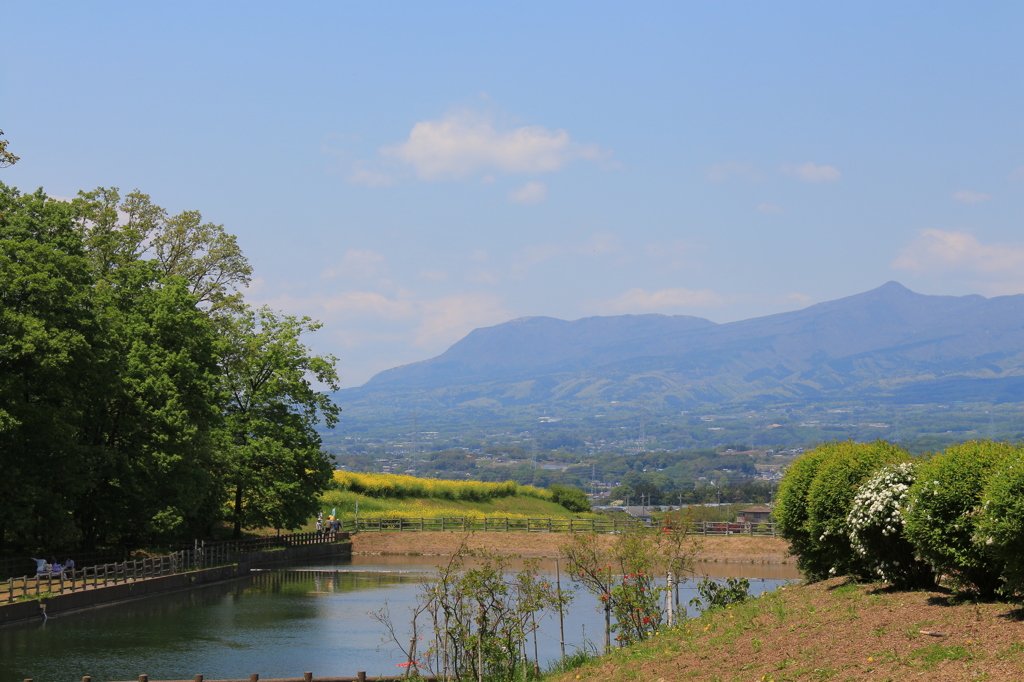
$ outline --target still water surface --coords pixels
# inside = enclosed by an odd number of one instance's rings
[[[320,676],[348,676],[364,669],[370,675],[401,673],[404,658],[382,639],[382,627],[367,615],[387,603],[396,623],[403,622],[407,606],[414,602],[420,583],[432,574],[438,557],[356,556],[350,560],[297,564],[254,574],[251,578],[51,618],[46,624],[36,622],[0,628],[0,682],[19,682],[30,677],[37,682],[79,682],[85,674],[96,680],[133,680],[143,673],[155,680],[190,679],[201,672],[209,679],[238,679],[258,672],[261,678],[300,677],[305,670]],[[800,578],[791,565],[704,564],[697,571],[716,577],[733,576],[748,577],[754,595]],[[584,639],[601,643],[603,618],[593,598],[581,590],[565,615],[567,649],[581,645]],[[559,656],[557,614],[549,614],[542,622],[538,642],[541,665]],[[680,598],[684,605],[696,594],[691,584],[681,591]],[[543,564],[544,569],[554,572],[554,561]],[[563,574],[563,590],[572,587]]]

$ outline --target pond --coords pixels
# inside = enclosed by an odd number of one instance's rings
[[[96,680],[132,680],[144,673],[154,680],[183,680],[201,673],[209,679],[239,679],[257,672],[261,678],[301,677],[305,670],[320,676],[350,676],[363,669],[370,675],[400,674],[403,657],[382,639],[383,627],[368,615],[387,604],[396,623],[403,623],[407,607],[414,602],[421,582],[431,576],[440,557],[357,556],[350,560],[297,564],[254,573],[251,578],[51,618],[47,623],[36,622],[0,628],[0,682],[19,682],[30,677],[37,682],[79,682],[85,674]],[[697,571],[714,577],[735,576],[749,578],[754,595],[800,578],[792,565],[711,564],[700,565]],[[603,618],[593,597],[581,591],[564,615],[567,650],[583,645],[584,639],[600,644],[603,640]],[[557,660],[559,653],[557,613],[544,617],[538,639],[541,664]],[[680,591],[684,606],[695,593],[692,581]],[[554,573],[554,561],[546,561],[542,569]],[[563,574],[563,590],[572,587]]]

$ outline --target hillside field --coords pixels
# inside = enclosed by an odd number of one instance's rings
[[[588,681],[621,682],[636,680],[663,682],[678,680],[777,682],[797,680],[1018,680],[1024,678],[1024,612],[1015,605],[999,602],[958,602],[946,592],[927,591],[899,592],[886,585],[861,585],[837,578],[818,583],[794,585],[728,609],[717,609],[672,630],[666,630],[649,641],[596,659],[569,673],[549,678],[562,682]]]
[[[354,517],[357,503],[360,518],[479,517],[540,518],[569,518],[588,517],[593,515],[574,513],[554,501],[549,491],[531,486],[522,486],[513,482],[491,483],[472,481],[453,481],[387,474],[366,474],[336,471],[334,475],[334,489],[326,491],[321,497],[321,507],[326,517],[334,510],[339,519],[348,519]]]

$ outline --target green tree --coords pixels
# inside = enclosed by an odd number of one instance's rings
[[[214,439],[220,423],[217,338],[210,320],[196,306],[196,298],[181,278],[164,278],[150,261],[139,261],[118,267],[93,293],[98,333],[93,345],[93,379],[82,403],[83,420],[78,433],[86,468],[76,514],[86,547],[105,540],[131,545],[158,535],[193,530],[209,523],[219,492],[213,475],[215,454]]]
[[[243,528],[263,527],[296,528],[318,509],[317,495],[330,485],[331,467],[327,456],[320,450],[321,440],[314,427],[321,421],[333,428],[340,411],[327,394],[315,389],[313,381],[334,390],[338,388],[333,356],[314,356],[300,340],[301,334],[317,330],[322,325],[304,317],[279,316],[267,307],[256,310],[249,309],[221,320],[224,337],[223,379],[226,396],[224,447],[225,480],[232,505],[229,516],[239,537]]]
[[[149,195],[136,190],[122,198],[117,188],[102,188],[80,193],[74,201],[78,224],[95,267],[101,277],[126,264],[143,259],[152,260],[162,276],[181,276],[200,305],[211,310],[242,310],[242,296],[238,290],[250,281],[252,269],[237,243],[236,237],[226,232],[221,224],[203,223],[200,211],[188,210],[172,216],[163,208],[153,203]]]
[[[0,473],[0,550],[8,544],[30,545],[55,542],[72,533],[68,514],[74,503],[74,492],[82,475],[82,463],[75,438],[81,418],[80,406],[91,368],[91,344],[96,332],[90,294],[92,279],[79,235],[74,231],[70,205],[49,199],[41,190],[29,195],[0,183]]]
[[[18,162],[19,157],[8,151],[8,141],[1,138],[4,133],[0,129],[0,168],[6,168]]]

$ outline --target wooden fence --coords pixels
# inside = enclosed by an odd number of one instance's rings
[[[283,535],[272,537],[214,543],[195,543],[192,549],[183,549],[166,555],[84,567],[45,574],[12,577],[0,582],[0,604],[50,595],[54,595],[158,577],[234,563],[234,558],[242,554],[276,548],[331,543],[339,539],[336,533],[327,531]]]
[[[382,676],[368,675],[364,671],[360,671],[353,677],[318,677],[314,678],[312,673],[307,673],[301,677],[262,678],[258,675],[251,675],[247,678],[243,678],[236,680],[207,680],[201,674],[190,680],[163,680],[159,682],[398,682],[401,680],[420,680],[424,682],[437,682],[437,677],[433,675],[422,675],[414,677],[410,675],[386,675]],[[138,682],[158,682],[150,679],[149,675],[138,675]],[[92,682],[92,676],[88,675],[82,678],[82,682]],[[35,682],[30,676],[24,682]],[[136,682],[134,679],[126,682]]]
[[[363,518],[356,521],[348,520],[343,525],[343,529],[358,532],[404,532],[454,531],[577,533],[617,533],[638,527],[649,527],[642,522],[634,519],[563,519],[541,518],[533,519],[498,517],[445,517],[425,518]],[[729,535],[776,536],[776,523],[757,524],[728,522],[689,522],[663,527],[665,531],[701,535]]]

